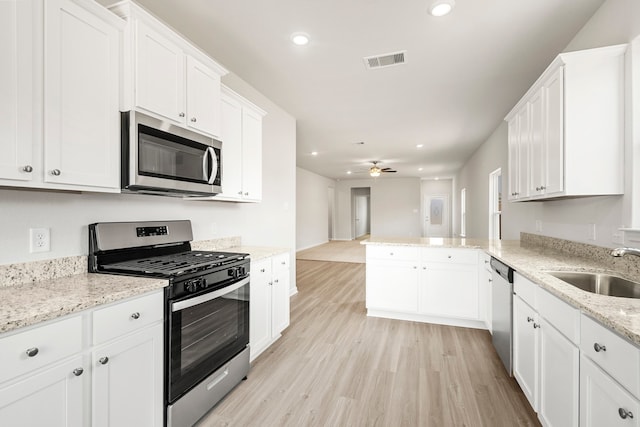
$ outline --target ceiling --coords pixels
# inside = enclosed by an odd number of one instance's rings
[[[504,117],[557,54],[561,52],[604,0],[457,0],[453,13],[437,19],[427,13],[431,0],[252,0],[137,0],[140,4],[190,39],[221,63],[297,119],[297,166],[334,179],[363,178],[366,174],[347,175],[347,171],[366,171],[372,160],[382,161],[380,167],[392,167],[399,172],[392,176],[433,178],[452,176],[499,125]],[[406,49],[406,64],[368,70],[362,57],[400,51]],[[290,34],[301,31],[310,35],[310,43],[302,48],[291,43]]]

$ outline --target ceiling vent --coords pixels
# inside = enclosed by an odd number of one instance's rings
[[[406,60],[406,49],[405,51],[401,51],[387,54],[364,57],[365,66],[369,69],[375,69],[404,64]]]

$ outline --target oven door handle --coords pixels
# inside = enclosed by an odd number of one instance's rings
[[[233,284],[227,287],[208,293],[192,298],[177,302],[171,304],[171,311],[174,312],[183,310],[217,298],[224,295],[228,293],[236,290],[250,283],[250,278],[246,277],[240,281]]]

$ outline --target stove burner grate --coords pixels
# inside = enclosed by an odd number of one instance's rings
[[[134,273],[157,274],[169,276],[182,274],[186,272],[200,270],[226,264],[244,258],[242,254],[201,251],[189,251],[175,254],[136,259],[108,264],[102,266],[104,270],[111,271],[120,271]]]

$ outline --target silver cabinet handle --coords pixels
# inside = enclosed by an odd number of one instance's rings
[[[80,376],[82,375],[84,371],[82,367],[80,367],[75,369],[71,372],[76,376]]]
[[[61,175],[61,171],[58,169],[54,169],[50,171],[51,175],[56,176],[57,176]]]
[[[527,322],[533,322],[534,319],[533,318],[528,316],[527,318]]]
[[[417,266],[413,266],[413,269],[417,269]]]
[[[260,271],[260,272],[264,273],[266,271],[263,267]]]
[[[422,270],[426,270],[427,269],[426,266],[421,267],[424,269]]]
[[[273,282],[271,281],[267,284],[272,285],[273,285]]]
[[[448,255],[448,259],[451,259],[453,257],[450,255]]]
[[[247,192],[245,192],[244,195],[247,196],[250,194]]]
[[[593,347],[596,352],[606,351],[606,347],[605,345],[601,345],[598,343],[594,343]]]
[[[540,190],[544,190],[547,188],[545,186],[541,186],[540,189]]]
[[[275,278],[274,283],[279,283],[279,281],[280,280],[276,279]]]
[[[242,195],[243,194],[241,190],[240,192],[239,190],[238,195]]]
[[[390,256],[393,256],[395,254],[392,252],[390,252]]]
[[[195,117],[193,117],[189,120],[194,123],[197,121],[197,118]]]
[[[109,362],[109,358],[105,356],[106,357],[102,357],[98,360],[100,364],[105,365]]]
[[[538,324],[534,323],[533,326],[534,329],[540,328],[541,327],[540,324]]]
[[[136,312],[132,313],[130,317],[135,320],[139,319],[140,318],[140,314],[139,312]]]
[[[282,265],[286,265],[286,261],[282,261],[281,263]]]
[[[31,165],[27,165],[22,168],[22,170],[25,172],[30,173],[34,170],[33,169]]]
[[[39,349],[37,347],[33,347],[26,350],[26,353],[28,357],[34,357],[39,353]]]
[[[185,113],[184,112],[180,112],[179,115],[179,117],[185,117]]]
[[[628,418],[633,419],[634,417],[632,412],[627,410],[623,408],[619,408],[618,411],[619,416],[623,419],[627,419]]]

